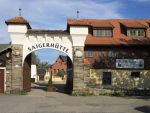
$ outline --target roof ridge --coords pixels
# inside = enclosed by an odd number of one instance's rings
[[[17,17],[14,17],[10,19],[9,19],[5,22],[15,22],[16,21],[17,23],[17,19],[23,19],[21,20],[25,23],[29,23],[24,17],[20,16],[15,16]]]
[[[124,18],[120,19],[118,18],[114,19],[116,18],[108,19],[95,19],[91,18],[87,19],[81,18],[80,19],[74,18],[69,18],[66,20],[99,20],[97,21],[102,20],[130,20],[128,21],[132,20],[131,21],[135,20],[133,21],[138,20],[149,20],[150,22],[150,17],[149,19],[145,18],[147,19],[130,19]]]

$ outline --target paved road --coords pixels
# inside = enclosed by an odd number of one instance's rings
[[[0,95],[0,113],[150,113],[150,97],[144,98],[136,98],[118,97],[98,96],[78,97],[56,92],[46,92],[43,90],[33,89],[32,92],[27,95],[20,96],[14,95]]]
[[[28,95],[6,95],[0,94],[0,113],[150,113],[150,97],[140,98],[142,97],[119,97],[99,96],[89,96],[85,97],[79,96],[79,97],[67,95],[68,94],[60,93],[64,88],[64,83],[55,83],[60,92],[46,92],[45,89],[46,84],[32,84],[33,89],[32,90]]]

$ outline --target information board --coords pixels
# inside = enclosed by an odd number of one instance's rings
[[[142,59],[116,59],[116,68],[144,68],[144,60]]]

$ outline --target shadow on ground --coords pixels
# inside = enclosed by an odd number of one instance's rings
[[[33,89],[37,89],[47,91],[47,84],[43,83],[32,83],[31,88]]]
[[[141,107],[136,107],[135,110],[145,113],[150,113],[150,106],[139,106]]]
[[[33,89],[37,89],[45,91],[47,91],[47,84],[45,83],[32,83],[31,88]],[[64,93],[67,94],[65,93],[69,94],[67,90],[66,89],[66,84],[53,84],[55,87],[56,88],[56,92],[63,93]]]
[[[66,85],[64,84],[54,84],[55,88],[56,86],[56,91],[62,93],[66,93],[66,88],[65,90]]]
[[[143,99],[147,101],[150,101],[150,96],[127,96],[122,98],[135,99]],[[149,111],[149,113],[150,113],[150,112]]]

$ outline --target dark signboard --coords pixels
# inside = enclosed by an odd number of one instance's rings
[[[144,68],[144,59],[116,59],[116,68],[136,68],[134,69],[139,68]]]

